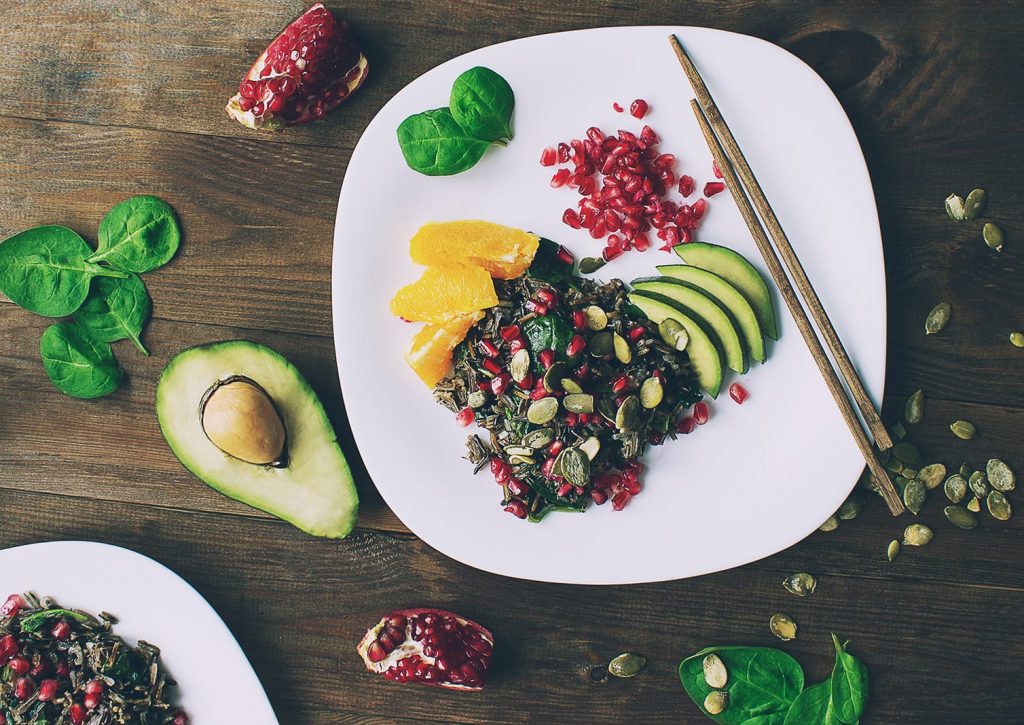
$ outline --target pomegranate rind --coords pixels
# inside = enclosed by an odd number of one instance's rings
[[[406,361],[428,387],[432,388],[447,375],[451,367],[453,351],[458,344],[462,342],[470,328],[483,317],[483,311],[463,316],[445,323],[427,325],[414,337],[410,349],[405,355]]]
[[[482,220],[459,220],[444,222],[434,222],[423,225],[410,241],[410,256],[415,263],[426,265],[459,262],[477,265],[486,269],[492,277],[508,280],[521,276],[531,264],[539,247],[539,236],[522,230]]]
[[[498,300],[492,278],[486,270],[479,266],[463,264],[448,264],[428,267],[418,280],[399,289],[391,300],[390,308],[393,315],[413,322],[442,323],[498,305]]]

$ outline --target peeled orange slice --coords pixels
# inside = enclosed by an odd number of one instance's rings
[[[475,312],[443,323],[427,325],[414,337],[410,350],[405,356],[408,363],[423,381],[432,388],[448,374],[451,366],[453,350],[464,338],[471,326],[483,316],[484,312]]]
[[[427,268],[419,280],[400,289],[391,300],[391,313],[409,321],[422,321],[430,323],[441,323],[497,305],[498,301],[491,277],[483,267],[465,264],[444,264]]]
[[[487,270],[493,278],[512,279],[522,275],[530,265],[539,247],[539,237],[531,233],[486,221],[465,220],[431,223],[422,226],[410,242],[410,254],[413,261],[425,265],[461,262],[477,265]]]

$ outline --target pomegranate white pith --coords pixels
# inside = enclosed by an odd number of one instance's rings
[[[363,83],[368,74],[368,62],[343,21],[339,21],[318,2],[289,24],[257,59],[240,84],[238,93],[229,100],[226,109],[229,115],[247,127],[275,130],[322,118],[347,98]]]

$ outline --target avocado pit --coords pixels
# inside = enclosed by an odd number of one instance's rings
[[[280,414],[266,391],[254,381],[243,376],[233,376],[215,383],[204,395],[200,407],[200,415],[202,427],[208,439],[218,448],[232,457],[252,464],[282,467],[286,464],[286,432]]]

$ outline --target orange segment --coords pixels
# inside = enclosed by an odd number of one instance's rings
[[[410,254],[413,261],[425,265],[432,265],[455,262],[463,262],[484,267],[494,278],[511,279],[522,275],[530,265],[538,249],[540,239],[537,235],[513,228],[485,221],[467,220],[429,223],[420,228],[410,243]]]
[[[427,325],[414,337],[410,350],[405,356],[408,363],[422,380],[432,388],[448,374],[451,366],[453,350],[464,338],[471,326],[484,316],[484,312],[477,312],[442,323]]]
[[[427,268],[419,280],[400,289],[391,300],[391,313],[410,321],[422,321],[430,323],[441,323],[474,312],[497,305],[498,301],[491,277],[484,268],[465,264],[445,264]]]

